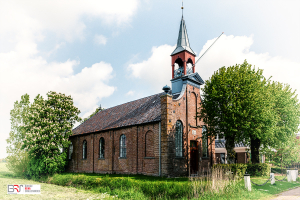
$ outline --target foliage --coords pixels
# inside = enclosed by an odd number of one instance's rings
[[[47,92],[47,99],[43,99],[43,97],[39,95],[35,98],[29,109],[28,113],[24,116],[28,123],[22,126],[27,133],[23,139],[22,149],[24,149],[28,152],[29,158],[29,164],[27,174],[30,177],[39,176],[45,174],[52,174],[58,172],[62,172],[66,163],[66,151],[62,151],[63,149],[68,147],[70,143],[68,139],[72,132],[72,127],[76,121],[80,121],[78,115],[80,112],[73,104],[72,98],[63,94],[54,92]]]
[[[85,118],[81,121],[83,122],[87,121],[87,120],[96,114],[100,111],[104,110],[106,108],[102,108],[101,105],[100,106],[96,108],[96,110],[87,118]]]
[[[27,118],[25,116],[28,114],[30,105],[29,96],[30,95],[26,94],[21,96],[21,100],[14,103],[14,108],[10,111],[11,119],[10,117],[11,125],[11,131],[9,134],[9,138],[6,140],[8,145],[6,149],[8,155],[6,159],[8,169],[14,173],[18,176],[24,176],[24,174],[27,168],[28,164],[29,161],[27,152],[23,149],[21,149],[23,139],[25,135],[25,132],[24,125],[27,125],[29,123]]]
[[[294,137],[287,143],[281,145],[281,148],[274,150],[272,150],[266,151],[266,156],[274,165],[282,167],[282,166],[287,167],[293,167],[291,166],[295,163],[300,163],[300,141]]]
[[[269,176],[270,174],[270,166],[268,164],[264,163],[257,163],[253,164],[247,164],[247,173],[251,175],[252,176]]]
[[[251,159],[252,163],[259,163],[259,152],[261,147],[268,148],[274,148],[279,145],[288,141],[298,130],[300,115],[300,108],[297,97],[291,90],[289,86],[276,82],[272,82],[266,79],[262,74],[262,70],[256,70],[245,61],[240,65],[232,66],[227,68],[223,67],[216,71],[210,79],[206,81],[203,91],[203,99],[198,117],[203,119],[204,123],[209,125],[207,135],[214,138],[218,135],[224,135],[226,140],[225,146],[228,153],[228,161],[234,160],[234,152],[233,148],[235,143],[242,142],[250,146],[252,155]]]
[[[225,171],[229,171],[231,172],[239,178],[243,178],[245,173],[247,173],[251,175],[252,176],[268,176],[270,173],[270,167],[268,164],[264,163],[255,164],[219,164],[213,165],[213,168],[217,168],[220,167]]]
[[[217,164],[212,166],[214,167],[212,168],[222,168],[224,171],[231,172],[236,176],[239,178],[242,178],[246,172],[247,168],[247,164]]]

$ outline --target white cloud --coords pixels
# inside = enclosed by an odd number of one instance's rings
[[[95,35],[94,38],[95,43],[99,45],[105,45],[107,42],[107,38],[105,36],[101,35]]]
[[[129,90],[126,94],[126,96],[130,96],[134,95],[135,91],[130,90],[130,92]]]
[[[263,75],[268,78],[272,76],[271,80],[278,81],[284,83],[290,84],[293,89],[297,89],[299,95],[300,93],[300,80],[297,75],[300,74],[300,63],[279,56],[273,57],[269,55],[269,53],[264,53],[258,54],[250,50],[251,47],[254,42],[253,36],[248,37],[246,36],[229,36],[223,35],[207,53],[196,65],[196,70],[201,76],[205,80],[209,79],[214,71],[218,70],[220,67],[224,66],[228,67],[237,64],[241,64],[246,59],[248,63],[253,65],[257,69],[264,69]],[[208,41],[203,47],[199,55],[201,55],[212,43],[216,38]]]
[[[48,62],[44,59],[36,55],[36,45],[28,43],[28,51],[24,52],[25,48],[18,48],[18,50],[5,53],[0,53],[0,96],[1,102],[0,106],[1,138],[7,138],[10,128],[10,124],[9,120],[10,116],[9,112],[13,107],[13,102],[20,99],[21,95],[28,93],[31,97],[31,102],[37,94],[41,94],[44,96],[49,91],[54,91],[64,93],[72,96],[75,104],[81,111],[84,114],[94,109],[94,108],[102,98],[110,96],[114,92],[116,88],[107,84],[112,77],[113,69],[111,65],[107,63],[101,62],[93,64],[91,67],[85,67],[81,72],[74,74],[73,68],[80,63],[74,60],[68,60],[64,62]],[[5,140],[1,140],[0,145],[0,158],[5,156]]]
[[[159,91],[160,91],[163,86],[167,84],[170,85],[170,84],[169,80],[173,77],[171,77],[172,73],[171,69],[170,52],[172,52],[175,48],[175,46],[165,45],[160,45],[162,46],[152,48],[152,54],[150,58],[149,59],[139,63],[131,64],[127,67],[133,77],[142,79],[146,81],[154,87]]]
[[[248,37],[246,36],[229,36],[223,35],[207,53],[202,58],[196,65],[196,70],[204,80],[209,79],[215,71],[224,66],[228,67],[237,64],[242,64],[246,58],[248,63],[255,65],[256,69],[259,68],[264,70],[264,76],[267,77],[273,76],[272,80],[290,84],[293,89],[297,89],[297,93],[300,94],[300,81],[299,77],[300,71],[300,63],[280,57],[272,57],[267,53],[258,54],[250,50],[251,46],[253,43],[253,36]],[[128,69],[131,73],[132,76],[146,81],[159,89],[161,89],[166,84],[170,85],[170,80],[172,75],[170,54],[175,48],[175,46],[161,45],[161,46],[152,48],[152,54],[148,59],[141,62],[128,65]],[[216,38],[208,41],[203,47],[199,54],[200,56],[209,47]]]
[[[136,11],[138,6],[138,0],[130,0],[126,1],[120,0],[101,1],[87,0],[74,0],[76,1],[62,0],[43,1],[35,0],[27,1],[17,0],[12,0],[8,1],[1,1],[0,12],[0,35],[12,38],[16,35],[23,34],[28,34],[43,39],[43,31],[48,30],[53,32],[69,41],[75,38],[84,38],[83,32],[86,26],[82,20],[82,17],[87,17],[88,19],[97,18],[101,19],[105,23],[109,25],[115,25],[119,26],[128,23],[133,15]]]
[[[86,26],[83,20],[100,19],[102,23],[108,26],[120,27],[128,24],[138,8],[138,0],[130,0],[126,1],[118,0],[103,1],[85,0],[77,0],[73,1],[65,0],[41,1],[37,0],[26,1],[18,0],[11,0],[9,1],[0,1],[0,102],[0,131],[2,140],[0,140],[0,158],[6,156],[5,149],[6,143],[3,139],[7,138],[10,129],[9,112],[13,107],[13,102],[20,99],[21,95],[28,93],[32,99],[38,94],[44,95],[51,90],[64,93],[72,96],[76,105],[82,112],[84,116],[91,112],[100,99],[109,96],[115,91],[115,87],[107,85],[112,76],[113,69],[110,64],[102,62],[96,63],[89,67],[84,68],[80,73],[75,74],[73,70],[75,66],[79,65],[79,61],[66,59],[64,62],[49,62],[43,57],[39,55],[38,42],[43,41],[49,33],[54,33],[55,39],[58,43],[53,46],[53,50],[46,52],[45,56],[49,56],[63,45],[76,39],[84,39]],[[106,44],[105,36],[102,40],[97,40],[102,44]]]

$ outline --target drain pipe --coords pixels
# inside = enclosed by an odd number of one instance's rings
[[[161,176],[161,122],[159,122],[159,176]]]

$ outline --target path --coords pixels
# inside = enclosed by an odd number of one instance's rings
[[[298,188],[283,192],[279,194],[276,198],[272,198],[272,200],[300,200],[300,187],[298,187]]]

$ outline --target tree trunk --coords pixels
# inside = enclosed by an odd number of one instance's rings
[[[234,142],[234,136],[230,137],[226,137],[226,140],[225,147],[227,151],[227,162],[228,164],[232,164],[235,163],[235,159],[236,155],[234,149],[235,145]]]
[[[251,161],[253,164],[258,163],[260,163],[259,158],[259,153],[260,143],[261,143],[260,139],[254,138],[256,139],[252,138],[251,139]]]

